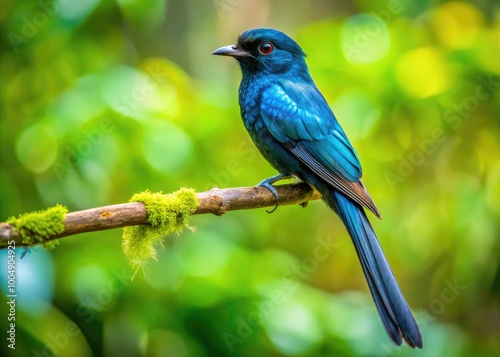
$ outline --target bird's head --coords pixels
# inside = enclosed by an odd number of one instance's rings
[[[214,55],[229,56],[234,58],[239,62],[244,76],[254,74],[281,74],[289,72],[299,72],[309,73],[305,61],[305,54],[300,46],[292,39],[282,32],[273,29],[265,28],[258,28],[243,32],[238,38],[236,44],[222,47],[211,53]]]

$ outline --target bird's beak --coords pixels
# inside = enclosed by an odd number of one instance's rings
[[[234,45],[228,45],[230,46],[225,46],[218,49],[213,52],[212,55],[228,56],[236,58],[240,58],[249,56],[249,53],[239,49]]]

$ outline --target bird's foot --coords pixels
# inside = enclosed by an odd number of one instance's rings
[[[257,187],[264,187],[268,189],[272,193],[276,200],[276,204],[274,208],[270,211],[266,210],[267,213],[273,213],[277,208],[279,203],[279,199],[278,194],[276,189],[272,184],[278,181],[291,178],[294,176],[283,174],[278,174],[278,175],[265,179],[258,184],[257,183]]]

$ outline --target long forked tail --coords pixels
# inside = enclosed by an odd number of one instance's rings
[[[348,232],[351,237],[361,264],[374,301],[384,326],[390,337],[397,345],[401,344],[403,338],[409,346],[422,348],[422,338],[417,324],[401,292],[382,250],[375,233],[362,207],[350,200],[342,194],[330,188],[319,185],[324,187],[316,187],[323,195],[324,199],[330,207],[336,211],[346,227]]]

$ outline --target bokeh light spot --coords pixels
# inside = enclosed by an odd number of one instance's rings
[[[17,156],[22,165],[27,169],[35,173],[40,173],[45,171],[54,163],[57,156],[58,146],[58,141],[52,129],[44,124],[34,124],[23,131],[17,142],[16,149]]]
[[[358,14],[348,19],[344,24],[341,34],[341,47],[345,57],[351,64],[370,64],[378,61],[385,57],[389,52],[391,45],[390,35],[386,24],[380,17],[370,14]]]
[[[105,270],[103,270],[98,264],[88,264],[81,267],[74,272],[73,290],[81,304],[88,304],[89,300],[101,298],[101,300],[108,297],[111,293],[108,285],[110,284],[111,279]],[[107,305],[102,302],[110,302],[108,301],[100,301],[100,305]],[[99,306],[101,309],[103,306]]]
[[[435,34],[441,43],[450,48],[456,49],[461,48],[466,48],[473,45],[484,23],[484,19],[482,15],[475,6],[469,3],[456,1],[446,3],[435,10],[431,23],[434,30]]]
[[[380,111],[375,104],[367,95],[360,91],[351,90],[342,94],[331,107],[334,109],[338,119],[340,121],[348,136],[353,139],[362,139],[367,137],[373,129],[380,117]]]
[[[69,4],[64,3],[60,4],[60,9],[59,13],[62,18],[73,21],[78,21],[83,19],[87,17],[95,8],[100,2],[100,0],[89,0],[85,1],[79,1],[68,3]]]
[[[165,174],[174,176],[180,173],[189,161],[193,150],[193,145],[190,137],[181,129],[172,123],[165,121],[156,120],[151,123],[145,135],[145,139],[143,143],[143,152],[148,163],[155,169]]]
[[[431,47],[422,47],[406,53],[401,59],[397,65],[396,70],[397,78],[401,87],[409,94],[418,98],[426,98],[440,93],[447,89],[450,84],[450,77],[448,69],[440,53],[435,49]]]
[[[54,291],[55,271],[52,256],[48,251],[41,249],[27,253],[25,257],[21,259],[24,249],[16,249],[15,280],[15,286],[18,302],[17,308],[31,315],[43,315],[47,313],[52,302]],[[7,281],[8,275],[8,270],[3,268],[0,272],[1,281],[6,283],[1,286],[2,291],[5,295],[9,295]],[[7,249],[0,251],[0,262],[2,267],[7,267]]]
[[[285,303],[280,305],[275,306],[276,310],[272,318],[264,322],[270,338],[274,345],[283,353],[287,355],[301,355],[310,351],[314,346],[318,344],[322,337],[322,333],[314,316],[308,308],[301,304],[293,303]]]

